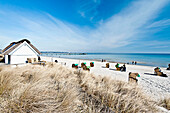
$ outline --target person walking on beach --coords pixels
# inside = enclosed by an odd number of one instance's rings
[[[38,60],[40,63],[41,59],[40,56],[38,56]]]
[[[122,71],[126,71],[126,68],[125,63],[122,68]]]
[[[120,67],[120,71],[126,71],[126,68],[125,63],[124,65]]]
[[[134,64],[134,61],[132,61],[132,64]]]

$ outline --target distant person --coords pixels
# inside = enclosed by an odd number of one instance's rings
[[[135,61],[135,66],[137,63],[137,61]]]
[[[103,58],[102,61],[103,63]]]
[[[168,64],[168,66],[167,70],[170,70],[170,64]]]
[[[126,67],[125,64],[121,67],[121,71],[126,71]]]
[[[126,67],[124,63],[123,67],[123,71],[126,71]]]
[[[41,59],[40,56],[38,56],[38,60],[40,63]]]
[[[134,61],[132,61],[132,64],[134,64]]]

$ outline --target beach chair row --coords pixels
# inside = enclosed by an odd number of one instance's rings
[[[118,62],[115,66],[117,71],[126,71],[126,67],[124,63],[123,66],[120,67]],[[110,64],[108,63],[106,63],[106,68],[110,68]]]
[[[81,68],[84,70],[90,71],[90,68],[93,67],[94,67],[94,62],[90,62],[90,66],[86,66],[86,62],[82,62],[81,65],[80,69]],[[72,68],[78,69],[79,68],[78,64],[72,64]]]
[[[41,65],[45,66],[46,65],[46,61],[41,61],[36,58],[27,58],[27,59],[26,63],[30,63],[34,65]]]

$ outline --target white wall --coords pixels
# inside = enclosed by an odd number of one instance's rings
[[[5,63],[8,64],[8,55],[5,55]]]
[[[38,60],[38,56],[36,55],[34,55],[30,56],[32,55],[25,56],[21,56],[11,55],[11,64],[15,64],[26,63],[28,57],[29,58],[37,58]]]

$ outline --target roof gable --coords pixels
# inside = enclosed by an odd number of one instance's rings
[[[9,54],[11,52],[21,44],[22,43],[17,43],[19,44],[16,44],[12,46],[11,44],[4,49],[2,54],[5,55]]]
[[[41,54],[39,50],[34,46],[31,44],[29,40],[25,39],[22,40],[17,42],[13,42],[4,49],[2,50],[2,54],[5,55],[7,55],[14,51],[14,50],[24,43],[28,43],[26,44],[31,48],[32,48],[33,51],[37,53],[35,54],[39,54],[37,55]]]
[[[17,47],[12,51],[8,54],[11,55],[40,55],[29,45],[26,41],[24,42]]]

